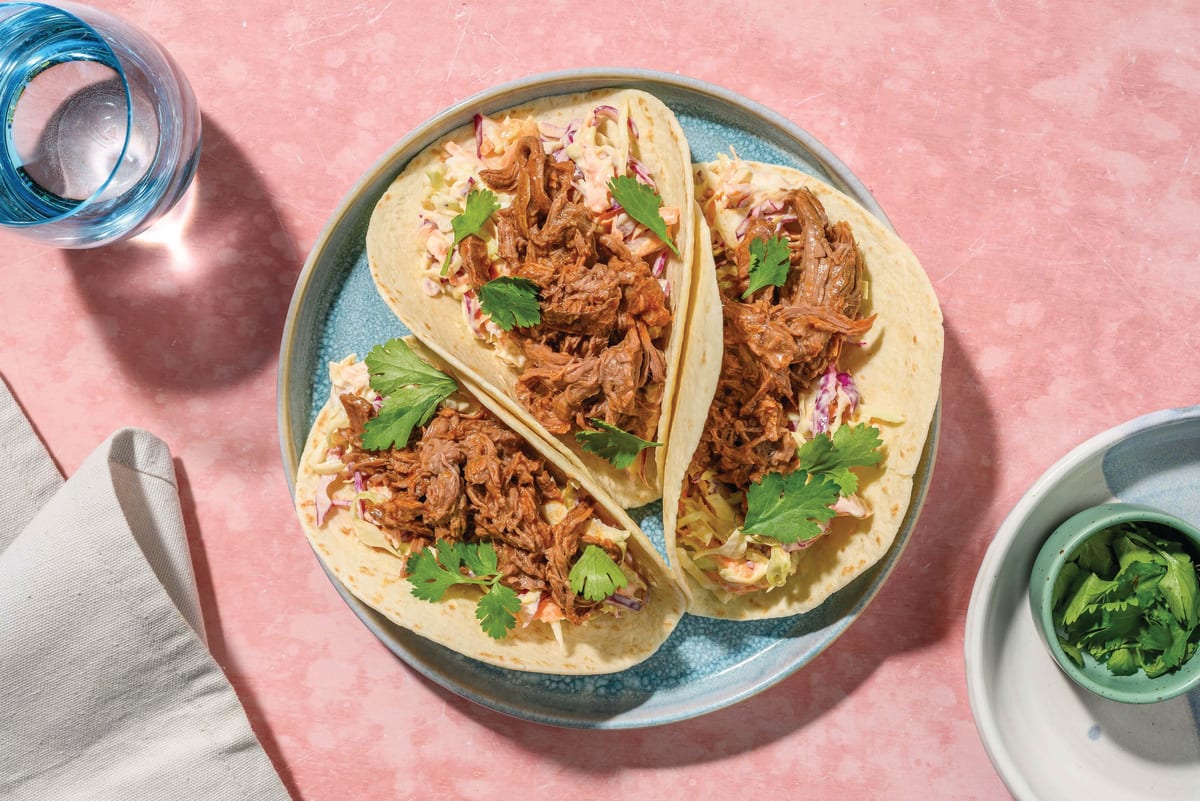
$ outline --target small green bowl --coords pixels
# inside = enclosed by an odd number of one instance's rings
[[[1200,529],[1184,520],[1160,510],[1142,505],[1114,502],[1091,507],[1072,516],[1056,528],[1043,545],[1035,559],[1029,586],[1029,603],[1041,638],[1063,672],[1078,685],[1102,697],[1120,702],[1142,704],[1159,702],[1182,694],[1200,686],[1200,656],[1195,655],[1175,671],[1152,679],[1140,671],[1130,676],[1118,676],[1086,654],[1082,669],[1072,662],[1059,643],[1052,617],[1053,587],[1060,571],[1078,546],[1100,531],[1123,523],[1138,522],[1172,528],[1176,539],[1189,544],[1194,560],[1200,552]]]

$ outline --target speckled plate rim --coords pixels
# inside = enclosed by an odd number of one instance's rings
[[[470,122],[476,112],[488,113],[544,96],[615,86],[684,93],[756,118],[755,134],[790,150],[803,150],[805,159],[814,163],[832,185],[854,198],[889,228],[894,226],[862,182],[830,150],[803,129],[765,106],[724,88],[706,82],[674,74],[635,69],[599,68],[534,74],[475,94],[431,117],[403,137],[351,187],[318,236],[299,275],[288,310],[281,341],[277,383],[277,415],[282,461],[290,494],[294,496],[295,473],[307,423],[308,408],[291,388],[295,352],[309,346],[316,333],[302,324],[312,299],[311,286],[328,253],[338,251],[346,242],[348,218],[364,206],[371,208],[404,164],[424,148],[454,128]],[[696,717],[738,703],[782,681],[830,646],[862,613],[890,575],[908,541],[927,495],[939,438],[941,406],[938,402],[915,479],[909,508],[893,546],[874,567],[871,583],[837,623],[826,628],[819,644],[755,682],[738,686],[701,704],[631,708],[605,719],[548,713],[512,704],[500,695],[485,693],[425,663],[396,640],[390,623],[352,595],[322,564],[331,583],[356,615],[389,650],[422,675],[446,689],[483,706],[517,718],[562,727],[600,729],[626,729],[660,725]]]
[[[1005,739],[994,716],[987,696],[989,685],[987,670],[990,663],[985,635],[995,614],[993,599],[1000,581],[1014,579],[1004,569],[1016,545],[1023,539],[1050,534],[1024,524],[1053,489],[1096,457],[1135,435],[1163,426],[1188,421],[1200,423],[1200,405],[1156,411],[1134,418],[1093,436],[1071,450],[1043,473],[1030,487],[1004,519],[981,561],[969,601],[964,626],[964,659],[969,705],[983,746],[999,776],[1011,794],[1019,801],[1059,801],[1038,796],[1026,777],[1026,771],[1005,746]],[[1104,499],[1080,499],[1080,509]],[[1022,596],[1027,592],[1028,576],[1023,576],[1024,584],[1018,588]]]

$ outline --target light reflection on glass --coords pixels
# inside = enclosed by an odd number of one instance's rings
[[[173,273],[180,276],[189,274],[193,271],[194,259],[189,245],[186,240],[187,230],[194,214],[202,176],[198,172],[185,195],[175,207],[144,232],[129,240],[128,245],[140,247],[144,246],[161,248],[168,256],[167,265]]]

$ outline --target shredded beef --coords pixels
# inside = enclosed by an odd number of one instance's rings
[[[505,334],[516,338],[526,360],[515,389],[519,400],[548,430],[559,435],[590,426],[587,418],[597,418],[649,440],[655,437],[665,381],[665,328],[672,320],[664,291],[645,260],[631,252],[618,233],[605,233],[572,185],[574,163],[548,160],[538,138],[530,136],[518,140],[501,168],[481,171],[480,178],[491,189],[514,195],[510,205],[494,214],[500,273],[528,279],[538,288],[541,324]],[[497,272],[487,262],[482,240],[469,236],[459,245],[471,287],[477,289]]]
[[[487,250],[487,246],[483,239],[474,235],[469,235],[463,239],[460,249],[470,285],[479,286],[491,280],[491,265]]]
[[[838,358],[845,337],[860,337],[870,329],[875,317],[863,319],[860,314],[863,262],[849,226],[843,222],[831,225],[819,200],[806,189],[790,191],[783,215],[774,223],[761,218],[753,220],[735,251],[714,254],[732,267],[730,279],[722,282],[724,346],[721,373],[700,443],[688,472],[693,481],[709,469],[715,480],[742,489],[768,472],[787,472],[795,468],[795,447],[788,415],[797,412],[800,399]],[[756,239],[765,240],[778,235],[787,237],[792,268],[782,287],[767,286],[742,299],[749,285],[750,243]]]
[[[504,426],[485,410],[469,415],[445,407],[402,449],[366,452],[360,443],[364,425],[376,413],[372,404],[355,394],[340,396],[351,423],[341,434],[348,446],[343,458],[350,476],[358,472],[367,489],[386,490],[387,499],[365,502],[365,517],[394,541],[411,543],[413,552],[440,540],[492,543],[496,549],[503,583],[520,592],[543,589],[573,623],[583,622],[597,604],[576,596],[567,577],[595,508],[591,499],[584,494],[559,523],[551,526],[541,512],[546,503],[563,500],[561,488],[544,461],[519,435]]]

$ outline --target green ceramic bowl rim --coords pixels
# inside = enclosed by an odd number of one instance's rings
[[[1042,565],[1045,569],[1045,586],[1052,588],[1062,567],[1083,542],[1107,528],[1130,522],[1152,523],[1171,528],[1190,544],[1193,554],[1200,555],[1200,529],[1177,516],[1147,505],[1119,502],[1112,502],[1089,507],[1073,515],[1058,526],[1046,540],[1035,559],[1034,575]],[[1061,669],[1075,683],[1095,694],[1119,702],[1139,704],[1156,703],[1183,694],[1200,685],[1200,657],[1195,654],[1176,672],[1149,681],[1158,682],[1147,688],[1133,687],[1126,689],[1101,684],[1092,679],[1088,672],[1077,667],[1064,652],[1058,641],[1052,616],[1052,591],[1038,593],[1038,607],[1032,611],[1040,628],[1043,641]],[[1059,551],[1050,558],[1045,555],[1055,549]]]

